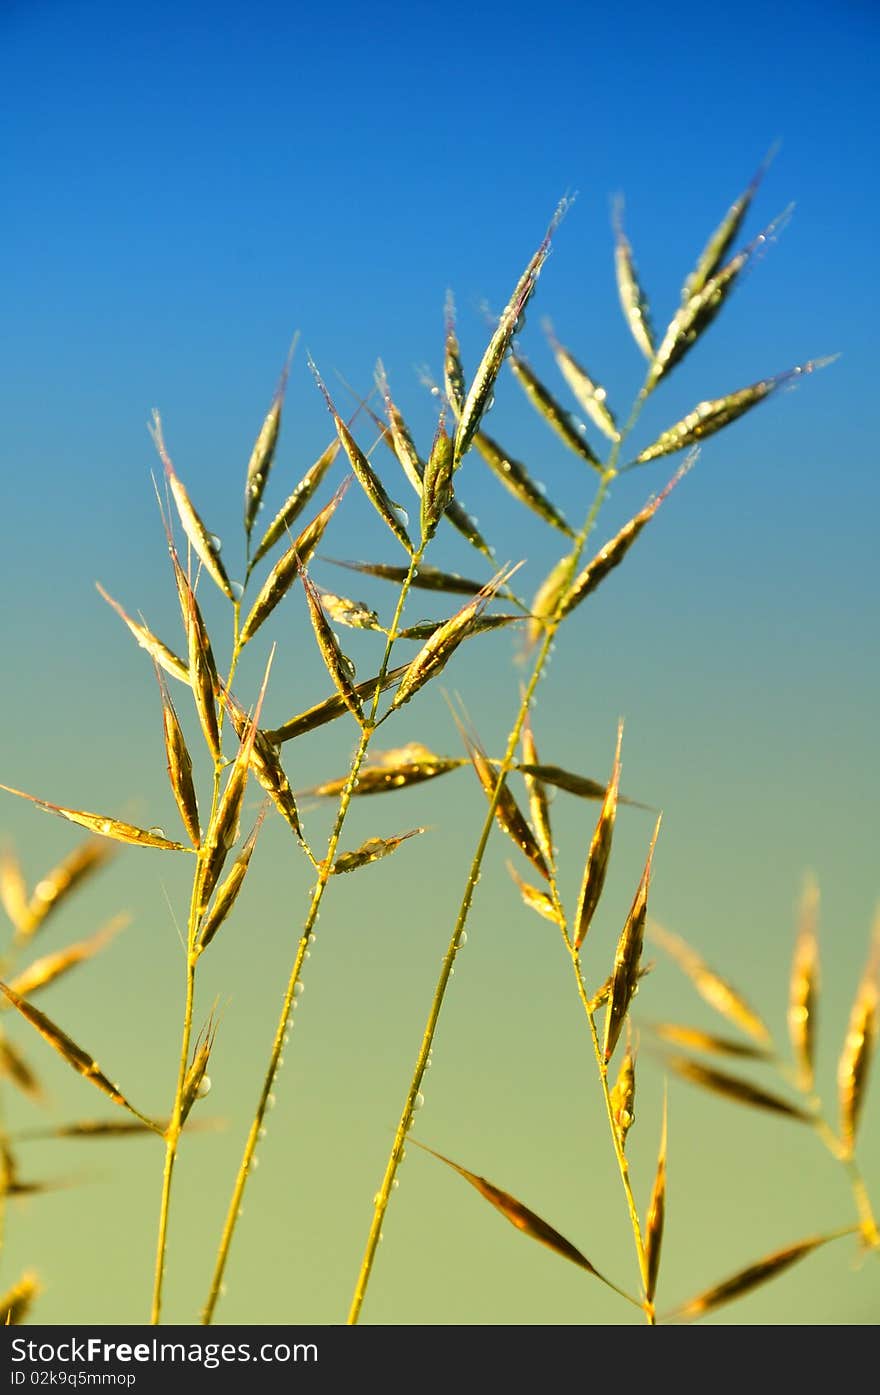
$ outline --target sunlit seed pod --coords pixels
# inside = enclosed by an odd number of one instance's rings
[[[176,472],[165,446],[159,413],[154,411],[151,432],[164,468],[168,485],[184,531],[195,552],[214,581],[230,600],[234,600],[230,581],[215,545],[214,535],[209,532],[193,505],[186,489]]]
[[[558,207],[545,236],[516,285],[485,351],[461,407],[454,445],[454,468],[457,468],[470,446],[493,392],[495,381],[511,343],[517,323],[535,289],[540,271],[549,252],[552,237],[568,206],[568,200],[563,200]]]
[[[682,1078],[717,1094],[746,1105],[806,1123],[813,1123],[813,1115],[782,1097],[755,1085],[751,1082],[683,1056],[667,1055],[664,1059],[667,1067]]]
[[[614,204],[613,221],[615,240],[615,266],[619,296],[625,319],[637,345],[648,360],[652,359],[654,354],[654,335],[650,320],[647,300],[639,282],[632,251],[631,245],[623,229],[622,218],[622,200],[618,199]]]
[[[514,498],[528,508],[545,522],[571,538],[575,535],[561,512],[547,499],[545,494],[532,478],[524,465],[509,455],[490,437],[481,431],[475,434],[473,443],[492,471]]]
[[[425,827],[418,827],[390,838],[372,837],[355,850],[341,854],[332,865],[331,872],[337,874],[351,872],[385,857],[395,852],[403,842],[426,831]]]
[[[600,900],[604,886],[611,850],[618,803],[620,776],[620,756],[623,728],[622,722],[618,725],[617,742],[612,771],[603,802],[587,855],[573,926],[573,944],[575,951],[581,948]]]
[[[291,361],[299,337],[297,332],[292,341],[275,395],[255,441],[246,472],[244,511],[244,527],[248,540],[261,505],[263,496],[275,455],[281,426],[282,412]]]
[[[322,604],[320,595],[303,566],[300,572],[309,610],[312,626],[321,655],[330,676],[347,707],[360,723],[365,721],[364,711],[353,681],[354,669],[351,662],[343,652],[327,620]]]
[[[330,501],[300,533],[270,572],[255,600],[240,633],[240,644],[245,644],[250,640],[290,589],[298,577],[300,567],[308,564],[349,485],[349,479],[345,479]]]
[[[107,816],[68,808],[38,798],[1,783],[0,788],[27,800],[43,811],[50,812],[78,825],[93,833],[116,841],[134,845],[158,848],[167,850],[194,851],[184,845],[154,834],[150,831]]]
[[[732,205],[706,244],[693,272],[687,279],[682,290],[682,302],[686,303],[699,293],[721,265],[741,227],[763,176],[776,151],[775,145],[768,153],[746,190]]]
[[[310,358],[309,363],[332,417],[344,451],[354,474],[375,509],[406,551],[412,554],[414,549],[405,527],[396,513],[393,503],[366,456],[357,444],[348,428],[337,413],[329,394],[313,362]]]
[[[631,464],[639,465],[691,446],[716,433],[752,409],[780,388],[834,361],[834,356],[807,362],[770,378],[764,379],[721,398],[698,403],[693,411],[665,431],[648,447],[637,456]]]
[[[694,1319],[718,1308],[723,1304],[748,1293],[760,1285],[774,1278],[795,1263],[806,1257],[820,1246],[851,1231],[847,1229],[828,1235],[810,1238],[780,1250],[776,1251],[733,1275],[721,1283],[706,1290],[668,1315],[667,1319]]]
[[[801,901],[798,930],[792,967],[789,991],[788,1018],[789,1033],[801,1088],[808,1093],[812,1091],[814,1084],[817,1003],[819,990],[819,949],[817,929],[819,892],[815,881],[810,879],[805,887]]]
[[[277,728],[265,731],[264,735],[271,745],[280,745],[335,720],[349,711],[341,696],[337,693],[290,719]],[[354,686],[362,701],[372,701],[378,685],[383,691],[394,686],[411,665],[405,664],[388,670],[380,682],[376,676]]]
[[[251,560],[250,567],[254,567],[279,540],[289,536],[290,530],[322,482],[341,449],[341,444],[338,437],[332,441],[302,478],[267,528]]]
[[[96,588],[105,601],[116,611],[136,640],[164,670],[183,683],[190,685],[190,676],[187,664],[175,654],[144,625],[131,619],[124,610],[106,591],[100,584],[96,582]]]
[[[583,425],[562,407],[525,361],[519,355],[511,354],[510,367],[517,381],[523,389],[528,400],[562,440],[566,446],[593,468],[601,472],[604,468],[601,461],[586,438]]]
[[[641,954],[643,946],[649,889],[653,858],[660,827],[660,818],[657,819],[643,873],[616,949],[610,995],[606,1015],[603,1054],[606,1065],[612,1056],[631,1002],[638,986]]]
[[[607,404],[605,389],[596,383],[585,369],[557,339],[549,321],[545,319],[544,328],[559,369],[582,410],[586,412],[597,427],[614,443],[618,442],[621,438],[614,416]]]

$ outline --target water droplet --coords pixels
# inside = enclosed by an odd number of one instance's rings
[[[391,510],[398,521],[405,529],[409,523],[409,517],[408,513],[402,506],[392,503]]]
[[[259,1157],[255,1154],[251,1157],[249,1166],[251,1170],[258,1168],[259,1164]]]
[[[314,944],[316,940],[316,935],[313,933],[309,933],[307,942],[310,944]]]
[[[384,1238],[384,1232],[380,1232],[378,1236],[378,1243],[382,1242]]]
[[[293,990],[295,997],[300,997],[304,991],[304,985],[301,981],[297,981],[294,986]]]
[[[309,959],[311,955],[311,954],[310,950],[306,949],[304,952],[303,957],[305,959]]]
[[[395,1177],[391,1183],[391,1189],[396,1190],[399,1186],[399,1179]]]
[[[463,946],[467,943],[468,937],[467,932],[463,930],[460,935],[459,940],[459,947]]]
[[[225,1283],[221,1283],[221,1284],[218,1290],[218,1295],[221,1297],[225,1297],[227,1293],[227,1287]]]
[[[423,1107],[425,1102],[423,1094],[420,1092],[415,1095],[412,1106],[413,1111],[419,1110]]]
[[[266,1138],[267,1131],[265,1127],[261,1126],[258,1130],[257,1138],[262,1139]]]
[[[212,551],[218,554],[222,551],[222,540],[217,534],[208,534],[208,541]]]
[[[280,1069],[284,1064],[284,1055],[279,1055],[277,1062],[277,1068]]]
[[[196,1089],[196,1098],[201,1099],[206,1097],[210,1091],[211,1087],[211,1078],[206,1074],[204,1074]]]
[[[230,582],[230,588],[233,594],[234,600],[241,600],[244,593],[244,585],[240,582],[234,580]]]
[[[494,393],[490,393],[485,406],[484,410],[487,414],[494,406],[495,402],[495,398]]]
[[[266,1103],[266,1109],[269,1110],[274,1108],[276,1103],[276,1099],[275,1094],[271,1093],[267,1096]]]
[[[166,839],[165,829],[157,825],[149,828],[148,832],[152,837]]]

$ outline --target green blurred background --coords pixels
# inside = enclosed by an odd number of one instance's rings
[[[744,233],[751,237],[793,199],[794,221],[643,416],[639,447],[699,402],[827,352],[843,358],[714,439],[619,570],[564,627],[533,713],[542,758],[604,780],[622,715],[624,792],[664,811],[651,910],[748,995],[782,1044],[797,904],[808,870],[821,885],[820,1089],[835,1114],[835,1068],[877,901],[877,620],[873,266],[876,13],[868,4],[798,5],[796,26],[751,3],[723,20],[688,4],[630,7],[625,19],[593,6],[449,8],[431,23],[394,6],[339,6],[331,20],[259,6],[147,5],[123,22],[103,3],[4,6],[4,119],[14,200],[4,233],[7,273],[0,567],[4,669],[0,779],[50,800],[174,829],[151,665],[93,589],[95,579],[179,649],[176,603],[149,475],[157,467],[144,424],[157,404],[177,467],[238,575],[244,469],[294,329],[302,330],[267,507],[272,513],[330,438],[330,423],[304,363],[307,346],[342,405],[351,403],[335,372],[368,392],[378,354],[425,451],[435,416],[416,369],[441,372],[443,294],[455,290],[465,365],[473,371],[488,335],[480,304],[500,309],[564,191],[577,191],[530,310],[521,348],[562,396],[539,324],[543,315],[605,385],[620,416],[639,387],[642,363],[619,315],[611,259],[609,196],[625,191],[628,228],[658,326],[668,319],[699,248],[776,137],[783,143]],[[331,884],[217,1319],[229,1322],[344,1322],[379,1184],[486,802],[465,769],[421,788],[354,804],[341,846],[427,824],[394,858]],[[512,851],[496,830],[443,1014],[416,1137],[521,1198],[622,1285],[637,1286],[632,1246],[583,1018],[558,934],[523,907],[504,866]],[[221,1013],[201,1131],[185,1138],[174,1192],[166,1319],[196,1318],[312,881],[302,855],[270,817],[240,902],[199,971],[199,1017]],[[659,1304],[669,1308],[771,1250],[854,1219],[845,1177],[806,1128],[670,1081],[669,1201]],[[389,1214],[362,1320],[382,1324],[619,1323],[631,1312],[591,1278],[519,1235],[446,1168],[411,1148]],[[107,951],[38,1000],[144,1111],[162,1114],[173,1096],[182,1002],[187,861],[126,849],[40,932],[42,951],[79,939],[120,909],[134,922]],[[32,1267],[46,1286],[33,1319],[58,1324],[147,1320],[161,1169],[159,1143],[22,1144],[22,1176],[76,1184],[9,1206],[0,1290]],[[446,755],[461,749],[443,692],[460,694],[488,750],[500,752],[517,707],[522,645],[506,631],[469,643],[438,681],[382,730],[382,746],[420,739]],[[720,1323],[875,1323],[880,1312],[880,1269],[845,1239],[711,1320]],[[487,429],[530,467],[576,526],[586,512],[593,480],[529,409],[506,372]],[[472,455],[458,491],[530,596],[561,551],[561,538],[518,507]],[[268,724],[277,724],[330,691],[297,593],[277,613]],[[596,985],[605,975],[644,861],[653,816],[626,808],[584,966]],[[8,1014],[4,1022],[48,1086],[44,1111],[2,1091],[8,1128],[111,1114],[113,1108]],[[33,883],[77,842],[74,829],[4,795],[0,826]],[[630,1157],[637,1198],[647,1205],[659,1136],[664,1073],[643,1029]],[[295,789],[344,772],[357,735],[348,718],[284,749]],[[328,555],[399,561],[395,545],[354,487],[327,536]],[[660,955],[633,1016],[724,1027]],[[597,808],[559,793],[552,810],[567,901],[575,900]],[[594,537],[604,542],[665,482],[675,462],[664,460],[616,481]],[[859,1161],[880,1203],[880,1117],[875,1080],[860,1133]],[[317,581],[390,610],[390,587],[315,564]],[[439,533],[433,561],[482,578],[488,571],[451,530]],[[237,687],[251,702],[268,648],[261,634]],[[203,589],[218,656],[228,652],[228,613]],[[375,636],[353,635],[349,649],[364,677],[377,662]],[[304,800],[310,838],[320,848],[332,811]],[[419,592],[406,613],[413,620],[450,608]],[[389,456],[380,465],[395,498],[408,491]]]

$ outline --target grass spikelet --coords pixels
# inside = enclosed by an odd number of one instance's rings
[[[249,642],[260,627],[287,593],[297,578],[299,567],[307,565],[325,532],[327,526],[345,494],[350,482],[347,478],[341,484],[330,501],[302,531],[272,569],[263,584],[242,627],[239,638],[241,646]]]
[[[244,843],[229,873],[217,891],[212,904],[203,921],[198,936],[197,946],[199,954],[205,950],[231,912],[242,887],[265,815],[267,809],[264,805],[253,828]]]
[[[44,1092],[38,1078],[16,1045],[0,1035],[0,1075],[8,1079],[27,1096],[34,1100],[42,1100]]]
[[[259,784],[298,839],[302,842],[302,831],[294,794],[280,760],[276,744],[263,730],[255,728],[250,759],[251,769]],[[248,713],[227,693],[227,707],[233,727],[240,742],[244,741],[248,732]]]
[[[562,406],[522,357],[514,353],[509,358],[511,371],[531,404],[557,434],[566,446],[593,468],[601,473],[604,467],[585,437],[583,425],[566,410]]]
[[[677,1075],[712,1092],[746,1105],[808,1123],[812,1123],[812,1115],[781,1097],[756,1086],[750,1082],[683,1056],[667,1055],[664,1059],[666,1065]]]
[[[542,487],[535,482],[524,465],[506,453],[497,442],[479,430],[474,436],[473,443],[492,471],[514,498],[551,526],[557,529],[570,538],[574,537],[573,531],[566,521],[563,514],[547,497]]]
[[[0,1324],[7,1326],[22,1324],[27,1317],[34,1302],[42,1290],[42,1286],[35,1271],[27,1271],[0,1299]]]
[[[452,573],[444,572],[424,563],[420,563],[410,583],[414,588],[444,593],[464,595],[471,597],[482,588],[483,583]],[[409,569],[386,564],[344,561],[321,556],[323,561],[400,585],[405,581]]]
[[[113,599],[100,584],[96,582],[96,588],[101,596],[116,612],[126,625],[140,646],[169,674],[189,686],[190,678],[187,664],[151,632],[146,625],[139,623],[130,618],[120,604]]]
[[[201,836],[198,806],[192,772],[192,764],[182,729],[165,680],[156,665],[156,675],[160,691],[163,721],[163,733],[169,782],[184,825],[194,847],[199,848]]]
[[[484,414],[491,407],[495,382],[514,335],[521,328],[523,314],[536,286],[538,277],[549,252],[552,237],[568,206],[568,201],[563,201],[558,207],[545,236],[519,280],[500,318],[475,374],[462,406],[454,441],[454,466],[456,470],[470,446]]]
[[[622,221],[622,199],[615,201],[613,212],[613,225],[615,237],[615,267],[619,296],[625,319],[637,345],[647,359],[652,359],[654,354],[654,335],[649,316],[648,304],[638,280],[631,245],[624,231]]]
[[[27,887],[19,859],[11,849],[3,849],[0,853],[0,902],[19,937],[24,938],[31,932],[32,928]]]
[[[536,778],[543,782],[580,798],[603,801],[608,787],[601,782],[569,771],[557,765],[522,761],[514,764],[513,768],[518,770],[527,778]],[[618,794],[618,803],[640,808],[649,808],[622,794]]]
[[[78,965],[92,958],[124,928],[130,923],[129,915],[122,914],[116,916],[104,927],[92,936],[35,960],[9,982],[9,986],[20,998],[25,998],[52,983]]]
[[[406,668],[391,705],[392,711],[406,702],[422,687],[442,670],[460,644],[472,631],[474,622],[481,614],[500,586],[506,582],[517,568],[506,566],[498,571],[486,584],[429,638]]]
[[[244,525],[246,537],[249,542],[254,523],[260,508],[268,477],[273,463],[280,431],[284,398],[292,359],[299,336],[298,331],[293,338],[275,395],[256,439],[247,468],[244,504]]]
[[[355,629],[380,630],[377,612],[371,609],[364,603],[320,589],[319,593],[323,608],[332,621]]]
[[[539,915],[555,924],[560,925],[560,920],[553,898],[546,892],[524,881],[509,861],[507,867],[510,874],[520,892],[524,904]]]
[[[170,490],[184,531],[194,550],[217,585],[230,601],[234,601],[235,597],[228,575],[219,554],[219,541],[207,529],[192,503],[185,487],[176,472],[165,446],[159,412],[154,410],[151,434],[163,465]]]
[[[709,967],[695,951],[680,937],[671,933],[652,920],[649,930],[650,938],[661,946],[686,974],[705,1001],[723,1016],[761,1045],[766,1045],[771,1039],[769,1028],[736,989]]]
[[[534,834],[504,780],[496,802],[495,818],[501,828],[540,873],[550,882],[551,874],[543,853]],[[490,801],[494,798],[499,777],[474,733],[467,731],[459,720],[455,718],[463,742],[483,790]]]
[[[357,849],[343,853],[336,860],[331,868],[332,874],[341,874],[351,872],[383,858],[395,852],[403,842],[426,831],[425,827],[417,827],[406,832],[389,838],[373,837],[367,840]]]
[[[409,554],[413,555],[414,549],[401,516],[403,512],[390,498],[365,455],[355,441],[351,433],[336,411],[328,391],[310,357],[309,365],[332,416],[341,442],[354,474],[372,504],[390,530]]]
[[[0,788],[17,796],[28,800],[40,809],[57,815],[81,826],[95,834],[125,843],[156,848],[192,852],[191,848],[168,839],[157,829],[144,829],[106,816],[68,808],[54,804],[0,783]]]
[[[357,783],[352,792],[353,797],[383,793],[425,782],[469,764],[466,757],[440,757],[421,743],[413,742],[406,746],[380,753],[374,752],[370,761],[362,766]],[[310,788],[305,793],[313,796],[339,798],[350,777],[346,775]]]
[[[330,697],[288,720],[276,729],[266,730],[263,734],[272,746],[276,746],[312,731],[336,719],[349,710],[338,693]],[[383,692],[394,685],[411,666],[406,664],[388,670],[380,681],[377,675],[354,686],[361,701],[372,701],[378,684]]]
[[[613,974],[610,974],[595,993],[588,999],[588,1007],[591,1014],[595,1014],[601,1007],[606,1006],[610,999],[613,982]],[[653,963],[640,965],[638,973],[639,980],[647,975],[654,968]]]
[[[198,883],[197,912],[199,919],[203,916],[224,864],[229,851],[238,839],[242,806],[264,697],[274,655],[274,647],[269,657],[253,717],[247,723],[240,740],[240,746],[228,776],[226,784],[205,834],[199,856],[200,862]]]
[[[71,893],[103,866],[114,854],[114,850],[99,839],[93,838],[82,843],[37,881],[29,899],[27,911],[29,930],[31,934],[43,924],[51,913],[64,903]]]
[[[712,234],[699,258],[694,270],[685,282],[682,291],[682,303],[685,304],[700,293],[721,265],[740,230],[762,178],[774,155],[776,149],[771,149],[743,194],[732,204],[724,218]]]
[[[476,1189],[483,1198],[487,1201],[519,1231],[549,1248],[556,1254],[571,1261],[610,1287],[615,1288],[574,1245],[527,1206],[483,1177],[470,1171],[438,1152],[415,1140],[410,1140],[454,1171]]]
[[[453,443],[446,429],[444,418],[441,414],[431,451],[424,472],[420,514],[421,534],[423,543],[433,538],[440,520],[453,500]]]
[[[248,574],[282,537],[287,536],[291,528],[321,484],[341,449],[341,444],[337,436],[330,444],[301,479],[267,528],[249,564]]]
[[[653,359],[646,383],[646,391],[651,391],[684,357],[715,319],[737,283],[741,274],[754,258],[757,252],[764,249],[774,237],[791,210],[787,210],[761,233],[752,242],[715,273],[705,285],[681,306],[670,323]]]
[[[557,339],[550,321],[545,319],[543,326],[559,370],[581,408],[601,431],[614,443],[620,442],[621,436],[613,414],[607,404],[606,390],[594,382],[585,369]]]
[[[816,1034],[816,1012],[819,989],[819,947],[817,930],[819,891],[814,879],[809,878],[801,900],[799,923],[791,974],[788,1010],[788,1026],[801,1088],[808,1093],[814,1089]]]
[[[460,418],[467,396],[467,387],[456,330],[455,307],[452,292],[448,291],[446,299],[445,314],[444,368],[444,385],[447,398],[456,417]]]
[[[619,722],[616,747],[612,771],[587,857],[575,915],[573,943],[575,951],[579,951],[586,936],[603,890],[611,851],[618,800],[620,776],[620,754],[623,730],[623,723]]]
[[[876,963],[870,961],[859,985],[851,1011],[845,1040],[838,1064],[837,1077],[840,1112],[840,1139],[844,1157],[853,1157],[857,1130],[866,1095],[869,1071],[878,1036],[878,1007],[880,1003],[878,988]]]
[[[628,1041],[626,1050],[623,1056],[616,1081],[610,1092],[610,1097],[614,1122],[620,1142],[621,1150],[625,1149],[627,1135],[635,1120],[634,1106],[636,1085],[635,1072],[635,1062],[631,1042]]]
[[[663,1114],[661,1136],[654,1182],[645,1223],[644,1238],[647,1280],[646,1287],[646,1299],[649,1304],[653,1303],[656,1291],[665,1221],[666,1197],[667,1127],[667,1101],[664,1095]]]
[[[134,1120],[82,1120],[45,1129],[29,1131],[15,1135],[21,1141],[56,1138],[88,1140],[100,1138],[115,1138],[156,1134],[156,1127]]]
[[[362,725],[365,720],[363,708],[354,686],[355,671],[353,663],[343,652],[324,613],[319,592],[312,582],[305,569],[301,567],[300,572],[309,610],[312,626],[321,655],[330,676],[349,710]]]
[[[539,768],[538,753],[530,717],[527,713],[523,726],[521,737],[522,762],[519,766],[523,776],[528,798],[532,826],[548,866],[554,866],[555,856],[549,806],[549,800],[545,783],[540,774],[535,773]]]
[[[672,1319],[696,1319],[734,1299],[743,1296],[760,1285],[772,1279],[826,1243],[852,1231],[848,1229],[830,1234],[809,1238],[788,1247],[778,1250],[738,1272],[722,1282],[701,1293],[668,1315]]]
[[[655,515],[661,505],[694,463],[696,458],[694,454],[687,458],[662,491],[651,499],[594,557],[573,581],[562,605],[561,614],[563,618],[569,614],[600,585],[607,575],[619,565],[647,524]]]
[[[572,566],[571,558],[567,556],[560,559],[553,567],[538,589],[531,604],[526,634],[528,646],[533,647],[541,637],[545,623],[554,617],[570,581]]]
[[[221,760],[222,753],[215,695],[219,687],[219,680],[208,630],[194,593],[182,571],[176,556],[173,556],[175,572],[184,613],[189,671],[196,710],[207,745],[216,764]]]
[[[661,1022],[647,1024],[650,1031],[661,1040],[683,1048],[749,1060],[769,1061],[773,1059],[772,1051],[756,1045],[712,1033],[686,1025],[673,1023]]]
[[[643,945],[652,862],[661,821],[658,816],[641,879],[617,946],[612,974],[611,990],[606,1014],[603,1055],[606,1066],[611,1059],[632,999],[638,987],[640,962]]]
[[[204,1097],[209,1092],[211,1083],[207,1073],[207,1069],[217,1030],[212,1016],[200,1033],[194,1045],[192,1059],[186,1073],[181,1093],[180,1106],[180,1126],[184,1124],[196,1100]]]
[[[422,498],[425,468],[414,442],[412,435],[402,414],[392,399],[388,382],[383,365],[379,360],[376,371],[376,383],[383,400],[389,424],[386,440],[389,442],[396,459],[418,497]],[[369,413],[381,430],[383,424],[373,414]]]
[[[126,1098],[115,1084],[102,1072],[94,1058],[89,1053],[79,1046],[48,1017],[40,1010],[14,992],[7,984],[0,982],[0,990],[7,999],[73,1069],[110,1097],[113,1102],[130,1111],[143,1122],[151,1124]]]
[[[834,361],[833,356],[808,362],[717,399],[699,402],[693,411],[662,433],[651,446],[642,451],[626,469],[684,449],[709,437],[738,419],[780,388]]]
[[[484,615],[475,618],[469,631],[469,638],[514,624],[522,623],[525,617],[520,614],[502,614]],[[432,620],[417,622],[398,631],[397,638],[422,642],[432,637],[445,622]]]

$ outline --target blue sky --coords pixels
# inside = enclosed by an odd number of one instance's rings
[[[236,575],[245,464],[295,330],[300,332],[269,503],[273,510],[331,437],[330,422],[305,365],[308,349],[341,405],[351,403],[338,375],[367,392],[378,356],[425,449],[435,417],[417,370],[440,372],[445,291],[455,291],[465,366],[473,370],[488,336],[482,305],[500,309],[563,195],[576,193],[543,274],[521,345],[543,377],[557,382],[539,324],[543,315],[604,384],[622,416],[644,369],[622,320],[613,279],[609,204],[622,191],[628,230],[657,325],[666,323],[703,242],[775,142],[780,145],[743,233],[750,238],[793,201],[793,218],[644,415],[641,445],[696,404],[813,357],[839,353],[841,359],[717,437],[570,643],[562,636],[541,701],[549,757],[600,775],[608,768],[617,715],[625,712],[629,786],[665,809],[660,913],[747,982],[766,970],[783,1005],[791,912],[805,866],[818,871],[836,951],[828,970],[829,1021],[843,1022],[877,892],[877,445],[878,9],[867,0],[712,8],[697,3],[408,5],[120,4],[0,0],[4,304],[0,361],[0,635],[6,660],[0,779],[63,802],[123,810],[127,800],[166,800],[153,678],[93,590],[96,578],[173,640],[174,598],[152,495],[149,412],[161,408],[170,452]],[[369,1043],[350,1052],[329,1028],[310,1071],[284,1082],[319,1132],[337,1105],[333,1195],[315,1196],[314,1238],[326,1261],[310,1318],[338,1322],[403,1081],[421,1027],[446,925],[403,934],[391,965],[366,933],[335,962],[346,1021]],[[429,1140],[453,1155],[462,1128],[478,1168],[504,1143],[533,1169],[536,1202],[560,1185],[528,1109],[568,1112],[572,1086],[553,1075],[557,977],[518,948],[479,960],[458,978],[446,1075],[438,1049]],[[490,427],[578,522],[586,510],[584,479],[504,376]],[[134,855],[135,919],[162,934],[133,936],[118,960],[175,1036],[177,1004],[164,976],[176,948],[156,875]],[[532,526],[471,457],[457,486],[507,559],[524,558],[536,583],[559,554],[558,538]],[[488,1229],[494,1320],[579,1321],[579,1290],[537,1303],[507,1270],[506,1238]],[[478,802],[458,824],[462,785],[437,797],[438,853],[409,847],[413,895],[448,857],[452,898]],[[508,651],[493,640],[465,695],[490,745],[512,720]],[[144,1008],[135,991],[107,1000],[97,968],[88,1001],[120,1071],[144,1062],[129,1021]],[[51,1222],[34,1209],[31,1230],[16,1231],[23,1264],[38,1240],[57,1268],[46,1321],[67,1321],[82,1289],[74,1255],[65,1278]],[[10,799],[0,821],[36,876],[67,834]],[[380,527],[351,489],[328,552],[388,557]],[[426,1321],[400,1230],[391,1284],[374,1317]],[[615,484],[602,533],[621,525],[673,469],[666,461]],[[309,663],[309,681],[327,684],[292,624],[283,634],[270,700]],[[509,1113],[482,1051],[497,1050],[499,1071],[521,1051],[529,1098]],[[223,1033],[235,1110],[246,1111],[255,1084],[233,1049],[241,1019],[231,1009]],[[480,888],[486,923],[508,925],[505,872],[496,848],[493,889]],[[254,1206],[253,1265],[281,1233],[271,1211]],[[295,773],[302,785],[347,757],[318,744]],[[136,1282],[102,1296],[117,1322],[141,1312]],[[257,1021],[247,955],[230,942],[234,983]],[[366,1175],[345,1176],[350,1118],[362,1126]],[[820,1296],[796,1288],[792,1306],[769,1311],[827,1319]],[[812,1228],[807,1171],[793,1143],[785,1164],[805,1180],[801,1232]],[[442,1320],[467,1320],[445,1303],[442,1262],[428,1276]],[[450,750],[457,740],[439,695],[425,706]],[[700,1169],[693,1167],[689,1240],[700,1245]],[[630,870],[645,857],[642,827],[622,835]],[[152,1242],[154,1175],[145,1173],[144,1254]],[[829,1269],[838,1313],[862,1313],[841,1280]],[[178,1321],[200,1281],[180,1262]],[[735,1208],[724,1236],[731,1265],[742,1260]],[[412,1221],[429,1247],[433,1192]],[[264,1313],[247,1291],[231,1322]],[[278,1152],[276,1202],[284,1201],[286,1154]],[[612,894],[624,914],[633,888],[622,880]],[[586,836],[578,827],[565,844],[576,861]],[[753,1220],[759,1226],[763,1179],[755,1178]],[[315,1032],[323,1019],[316,953]],[[196,1209],[215,1198],[191,1181]],[[517,1180],[502,1153],[498,1183]],[[692,1163],[707,1139],[694,1123]],[[407,709],[407,738],[426,735]],[[116,1214],[136,1214],[122,1189]]]

